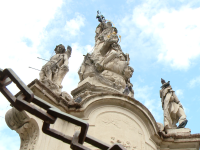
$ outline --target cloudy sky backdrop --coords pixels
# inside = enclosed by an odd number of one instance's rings
[[[23,81],[27,84],[39,76],[39,72],[28,68],[28,66],[40,69],[45,62],[36,58],[38,57],[49,59],[56,45],[60,44],[72,46],[72,55],[69,61],[69,72],[66,76],[63,82],[63,90],[69,92],[75,88],[79,81],[77,72],[83,60],[83,55],[91,51],[94,45],[95,30],[98,23],[96,16],[96,11],[100,10],[103,15],[114,23],[122,37],[121,46],[123,51],[130,54],[130,64],[135,71],[131,80],[135,94],[135,98],[142,103],[151,111],[157,122],[163,123],[163,114],[159,94],[161,83],[160,81],[161,77],[170,82],[181,102],[184,108],[189,121],[187,127],[190,128],[192,133],[200,133],[199,125],[200,103],[200,96],[199,94],[200,84],[200,21],[199,17],[200,11],[200,0],[169,0],[165,1],[155,0],[129,0],[125,1],[117,0],[108,1],[104,0],[99,1],[95,0],[83,0],[79,1],[65,0],[36,0],[32,1],[22,0],[0,0],[0,17],[1,21],[0,26],[0,68],[12,68]],[[1,103],[0,106],[0,150],[19,150],[20,139],[17,133],[9,129],[6,124],[4,117],[6,112],[10,107],[8,101],[0,94]],[[16,88],[9,86],[13,93],[17,92]]]

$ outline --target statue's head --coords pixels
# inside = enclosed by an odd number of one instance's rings
[[[128,66],[124,69],[124,74],[127,79],[130,79],[131,78],[134,71],[134,69],[132,67]]]
[[[58,44],[54,50],[56,54],[60,54],[65,52],[66,51],[65,47],[61,44],[59,44],[59,46]]]
[[[67,53],[68,57],[71,57],[72,48],[69,46],[67,48]]]

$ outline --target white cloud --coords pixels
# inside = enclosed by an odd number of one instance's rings
[[[197,13],[200,13],[200,8],[194,9],[189,8],[185,7],[186,8],[183,8],[178,11],[174,10],[170,12],[163,11],[153,17],[152,18],[152,24],[154,28],[153,32],[159,36],[162,39],[161,48],[158,58],[159,61],[170,63],[171,66],[177,69],[188,69],[191,64],[191,60],[199,56],[200,52],[200,21],[195,17],[198,17]]]
[[[5,45],[9,43],[8,42],[12,42],[14,41],[19,42],[22,37],[26,37],[31,39],[35,43],[33,44],[38,44],[43,35],[42,31],[43,29],[48,23],[50,19],[53,19],[55,13],[58,7],[62,5],[62,0],[54,1],[50,1],[46,0],[40,1],[39,0],[31,1],[22,0],[16,1],[12,0],[10,1],[1,1],[0,8],[1,25],[0,26],[1,36],[1,40],[6,41]],[[8,44],[11,45],[10,43]]]
[[[193,88],[199,84],[200,84],[200,76],[199,76],[195,78],[191,80],[190,79],[189,86],[191,88]]]
[[[71,36],[75,36],[81,33],[80,28],[84,26],[85,17],[82,15],[78,13],[76,13],[76,17],[66,22],[65,29]]]
[[[125,17],[122,21],[123,25],[122,29],[122,33],[128,33],[127,39],[136,39],[140,41],[143,37],[149,41],[153,39],[155,47],[153,51],[151,50],[147,51],[143,49],[143,55],[154,57],[156,55],[158,62],[162,62],[170,66],[175,69],[188,69],[192,63],[192,61],[200,55],[200,20],[197,19],[200,12],[200,8],[195,8],[193,9],[189,7],[189,5],[182,7],[178,10],[173,9],[169,9],[165,7],[160,7],[163,2],[159,1],[154,1],[154,2],[150,0],[145,3],[134,8],[132,14]],[[142,43],[138,43],[141,45],[145,45],[146,40]],[[138,28],[141,32],[137,32]]]

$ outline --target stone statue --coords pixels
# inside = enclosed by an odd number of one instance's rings
[[[102,19],[98,12],[97,16],[100,22],[96,29],[95,34],[96,32],[94,51],[90,54],[85,55],[84,60],[78,72],[80,80],[79,85],[84,87],[88,83],[98,88],[98,92],[104,92],[102,91],[108,92],[108,89],[110,89],[110,92],[118,92],[132,97],[134,96],[134,92],[132,88],[134,86],[130,83],[130,79],[134,71],[134,69],[128,65],[130,60],[128,54],[124,54],[119,44],[119,40],[120,36],[117,35],[118,31],[116,27],[113,27],[111,22],[102,21]],[[81,95],[79,90],[75,91],[79,95],[73,94],[76,98],[81,97],[83,98],[84,92],[85,88],[79,88],[83,90]],[[126,88],[129,92],[123,92]],[[86,89],[89,90],[91,89]]]
[[[65,48],[62,44],[59,45],[57,45],[54,51],[55,51],[56,54],[55,55],[51,57],[50,61],[49,61],[43,66],[39,75],[40,77],[40,81],[53,91],[55,93],[59,95],[60,95],[62,87],[61,83],[64,77],[69,70],[68,63],[68,61],[71,55],[72,49],[69,45],[67,48],[67,52]]]
[[[184,111],[182,105],[179,100],[175,93],[175,91],[173,91],[169,81],[167,82],[161,78],[161,82],[162,84],[160,92],[160,96],[162,104],[162,106],[164,113],[164,128],[166,129],[177,128],[176,123],[179,122],[179,124],[178,128],[184,128],[186,126],[187,122],[186,116]]]

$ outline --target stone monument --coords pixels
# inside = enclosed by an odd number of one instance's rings
[[[169,81],[167,82],[161,78],[161,82],[162,84],[160,92],[160,96],[162,104],[162,106],[164,113],[164,125],[165,129],[173,128],[177,128],[176,123],[179,122],[179,124],[178,128],[184,128],[186,126],[187,122],[186,116],[184,111],[183,108],[183,107],[175,93],[175,91],[173,91]]]
[[[56,46],[54,50],[56,54],[50,58],[50,59],[42,68],[39,74],[40,80],[39,78],[39,82],[37,79],[31,85],[35,83],[39,85],[38,87],[42,87],[42,91],[51,91],[50,93],[55,96],[60,98],[55,98],[61,100],[57,100],[71,106],[74,105],[78,106],[78,104],[75,104],[72,98],[67,92],[61,90],[63,86],[61,84],[65,76],[69,70],[69,66],[68,65],[70,56],[71,58],[72,48],[69,46],[68,46],[66,51],[65,47],[61,44],[60,44]]]
[[[134,98],[133,86],[130,81],[134,70],[129,64],[130,59],[128,54],[124,54],[120,46],[117,28],[112,26],[112,22],[106,21],[105,17],[98,12],[97,15],[98,21],[100,22],[96,29],[94,51],[85,55],[84,60],[78,72],[80,80],[77,87],[71,93],[73,98],[66,92],[61,91],[62,87],[61,83],[68,70],[68,60],[71,54],[71,49],[69,46],[66,51],[63,45],[56,46],[55,50],[56,54],[42,68],[40,75],[40,80],[36,79],[27,85],[33,93],[42,103],[58,110],[60,116],[68,114],[81,120],[89,124],[87,135],[89,137],[93,137],[105,143],[110,147],[115,143],[119,144],[128,150],[199,150],[200,146],[200,134],[191,134],[189,129],[184,128],[187,122],[185,113],[181,104],[171,87],[169,83],[162,80],[162,86],[160,91],[160,95],[164,112],[164,124],[156,122],[152,114],[144,105]],[[54,123],[49,127],[43,126],[45,122],[32,113],[31,114],[26,111],[19,111],[14,107],[7,112],[5,117],[7,125],[18,133],[21,139],[21,143],[20,150],[25,150],[29,149],[36,150],[65,150],[73,149],[72,142],[77,133],[82,130],[78,124],[74,124],[58,117]],[[26,102],[21,98],[24,98],[23,91],[21,91],[11,98],[16,99],[20,98],[20,101],[25,103],[29,106],[36,106],[31,103]],[[83,143],[77,142],[80,146],[84,146],[88,150],[96,150],[98,149],[89,143],[87,139]],[[4,94],[5,85],[2,79],[3,72],[0,68],[0,91]],[[42,132],[43,127],[49,131],[54,131],[52,136],[56,134],[61,140],[52,137]],[[53,117],[52,111],[48,107],[47,114]],[[45,110],[38,106],[33,109]],[[176,124],[179,120],[179,125],[177,130]],[[68,137],[68,145],[65,138]]]
[[[68,63],[69,59],[71,56],[72,49],[69,45],[67,48],[67,52],[65,48],[62,44],[58,45],[57,45],[54,51],[55,51],[56,54],[55,55],[51,57],[50,61],[47,62],[42,68],[39,75],[40,75],[40,81],[53,91],[55,93],[58,95],[62,94],[61,93],[62,86],[61,84],[63,79],[69,70]]]
[[[186,116],[183,107],[175,93],[175,91],[173,91],[171,85],[170,86],[170,81],[166,82],[165,80],[161,78],[161,82],[162,84],[161,88],[162,88],[160,91],[160,95],[162,106],[164,113],[164,127],[165,131],[169,133],[170,132],[174,132],[178,131],[173,129],[175,129],[184,128],[186,125],[188,121],[186,118]],[[189,128],[187,131],[186,130],[182,130],[183,133],[186,132],[191,132]],[[177,122],[179,122],[179,126],[177,128]]]
[[[77,88],[70,93],[76,98],[80,97],[83,99],[89,95],[97,93],[105,92],[118,93],[123,93],[131,97],[134,97],[134,92],[132,88],[133,85],[130,83],[130,79],[134,71],[134,70],[129,64],[130,59],[128,54],[126,54],[123,52],[119,43],[119,38],[117,28],[112,26],[112,24],[110,21],[106,22],[105,17],[101,15],[101,16],[97,15],[98,20],[100,22],[96,29],[95,34],[96,32],[95,39],[94,51],[90,55],[89,53],[85,55],[84,60],[78,72],[80,80]]]

